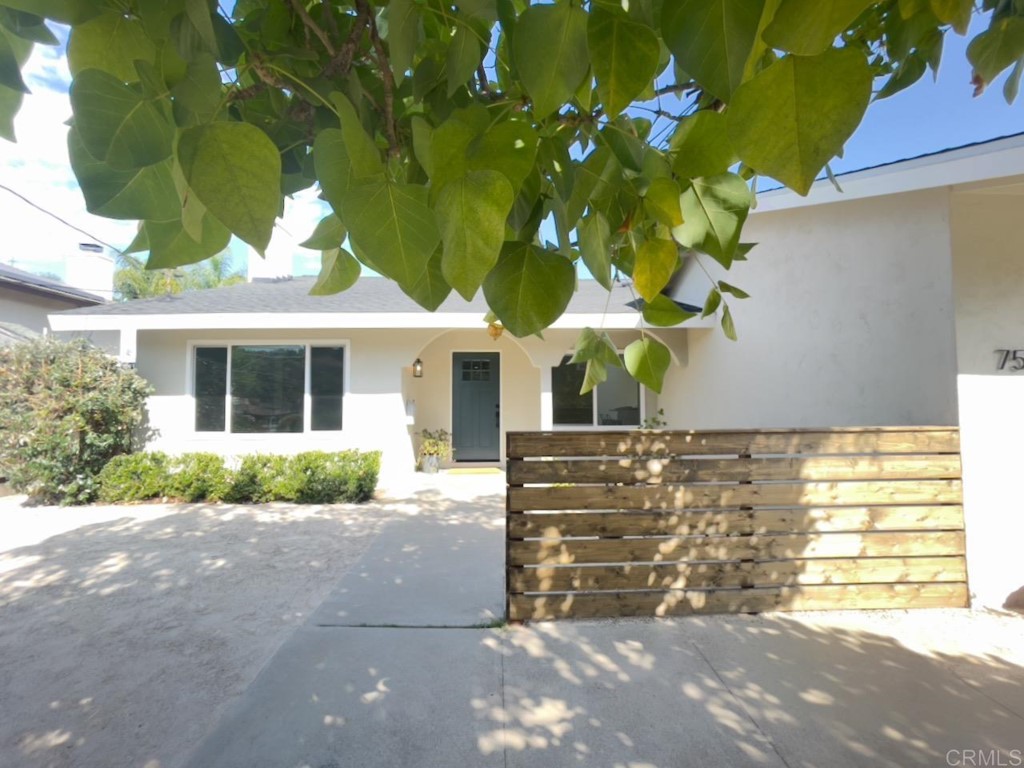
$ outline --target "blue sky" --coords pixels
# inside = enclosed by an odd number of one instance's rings
[[[847,144],[843,157],[831,163],[836,174],[1024,131],[1024,100],[1009,107],[1003,99],[1000,80],[978,98],[972,98],[971,71],[965,57],[967,39],[948,34],[937,83],[929,74],[913,87],[891,98],[872,104],[859,129]],[[33,94],[27,98],[15,126],[20,141],[14,145],[0,139],[0,181],[109,244],[122,248],[134,237],[134,223],[105,220],[87,213],[67,160],[65,120],[71,115],[66,93],[69,76],[63,50],[38,46],[25,72]],[[5,242],[1,260],[23,268],[62,273],[64,259],[73,256],[84,237],[0,190],[0,222]],[[317,267],[319,255],[296,247],[326,211],[309,191],[290,203],[275,235],[270,252],[288,260],[297,255],[295,268],[307,272]],[[235,247],[241,258],[245,247]],[[775,185],[765,180],[762,189]]]

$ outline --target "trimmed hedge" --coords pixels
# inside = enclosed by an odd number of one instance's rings
[[[190,453],[172,458],[160,452],[139,453],[114,457],[99,474],[99,499],[111,503],[137,501],[155,498],[171,498],[192,502],[221,500],[233,503],[259,503],[276,501],[318,503],[364,502],[372,497],[379,475],[380,453],[352,451],[335,452],[311,451],[291,456],[256,454],[243,456],[237,470],[229,470],[221,457],[210,453]]]

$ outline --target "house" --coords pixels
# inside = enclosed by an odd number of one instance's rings
[[[380,448],[385,454],[385,473],[407,472],[414,465],[414,433],[423,428],[453,430],[457,462],[500,462],[506,430],[630,428],[661,409],[669,428],[726,428],[954,424],[961,425],[971,586],[981,603],[1003,605],[1024,582],[1018,542],[1024,539],[1024,504],[1013,480],[1024,461],[1024,200],[1024,134],[843,175],[841,193],[825,180],[803,198],[785,189],[761,194],[743,238],[760,244],[727,277],[752,295],[746,300],[728,299],[740,340],[732,343],[707,319],[671,329],[647,330],[667,344],[675,357],[660,396],[613,372],[592,397],[578,395],[579,372],[565,364],[580,327],[605,328],[621,348],[642,333],[630,286],[618,285],[610,296],[592,281],[582,280],[566,315],[540,337],[490,336],[481,296],[469,303],[453,296],[434,314],[424,312],[387,281],[364,278],[346,293],[328,298],[307,296],[308,280],[265,282],[131,303],[82,308],[50,316],[55,331],[119,334],[121,352],[157,389],[149,404],[154,447],[167,450],[288,451],[310,448]],[[673,298],[702,307],[711,280],[726,276],[711,259],[690,259]]]
[[[104,303],[105,298],[56,281],[4,264],[0,264],[0,345],[14,343],[40,335],[49,329],[48,316],[53,312],[81,307],[94,306]]]

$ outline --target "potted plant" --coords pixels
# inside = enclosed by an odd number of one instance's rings
[[[419,450],[419,463],[421,471],[428,473],[436,473],[441,461],[447,461],[452,458],[453,452],[450,433],[443,428],[435,430],[421,429],[421,440]]]

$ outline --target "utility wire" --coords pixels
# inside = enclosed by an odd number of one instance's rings
[[[48,210],[11,188],[1,183],[0,188],[16,197],[37,210],[55,219],[70,228],[86,236],[92,240],[112,250],[121,256],[125,255],[122,250],[108,243],[83,229],[69,222],[58,215]]]

